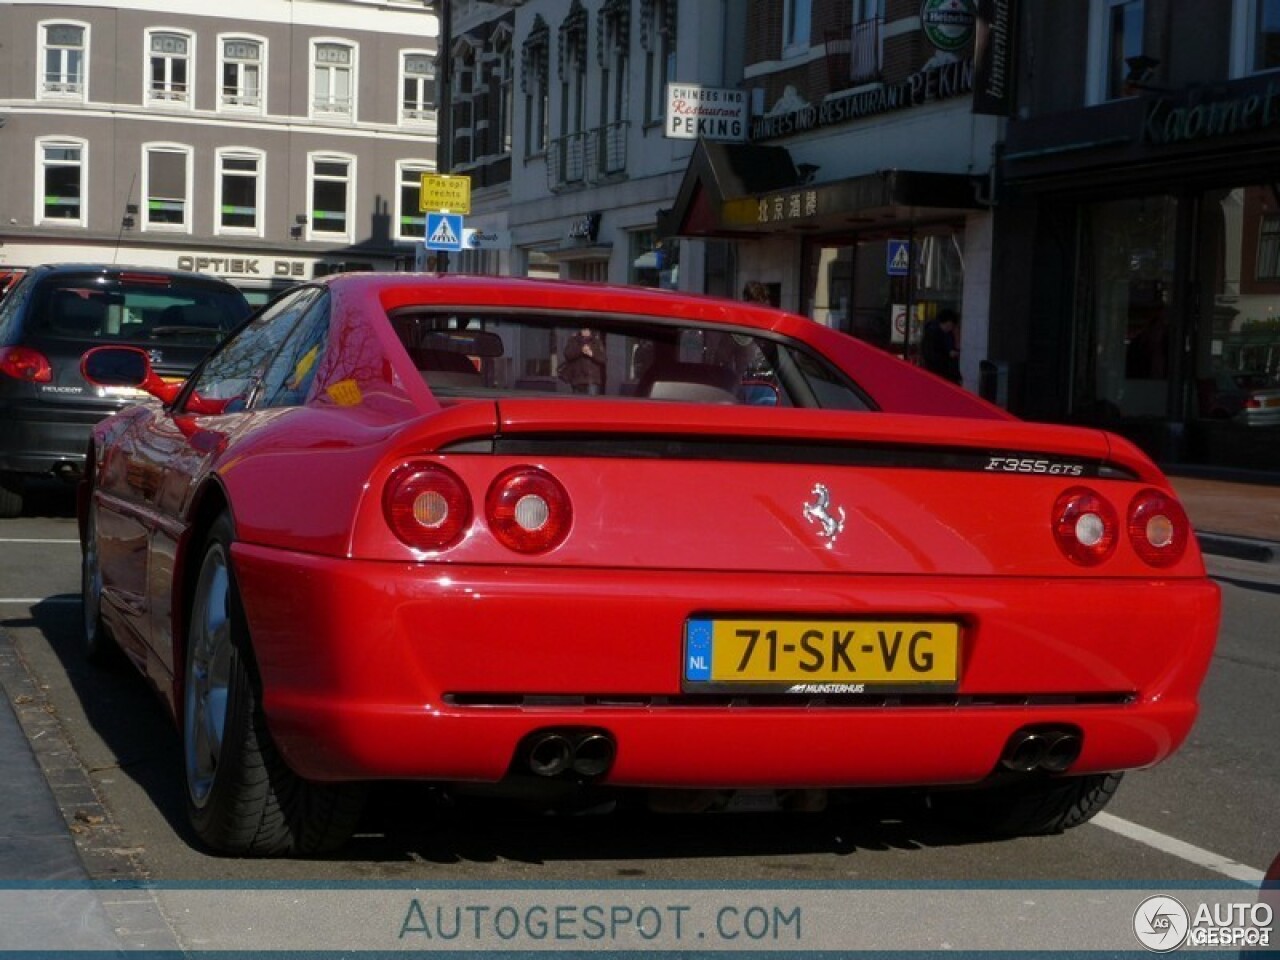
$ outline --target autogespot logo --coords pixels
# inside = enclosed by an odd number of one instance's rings
[[[1140,943],[1151,952],[1164,953],[1175,950],[1185,942],[1190,924],[1189,913],[1178,900],[1170,896],[1158,895],[1147,898],[1140,904],[1133,917],[1134,932]]]

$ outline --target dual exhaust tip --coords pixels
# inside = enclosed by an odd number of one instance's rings
[[[1001,765],[1008,770],[1023,773],[1039,771],[1054,773],[1064,773],[1080,756],[1084,736],[1078,729],[1067,727],[1027,727],[1016,731],[1010,738],[1001,754]]]
[[[616,746],[612,736],[600,731],[545,730],[536,732],[526,738],[522,753],[528,770],[536,776],[550,778],[566,775],[575,775],[582,778],[593,779],[603,776],[611,768],[616,752]]]

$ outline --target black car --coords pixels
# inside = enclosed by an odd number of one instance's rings
[[[27,477],[49,476],[75,480],[81,475],[90,429],[97,421],[140,398],[135,391],[89,386],[80,374],[81,357],[89,348],[106,344],[130,344],[147,349],[159,374],[184,379],[200,360],[250,313],[250,306],[236,287],[213,277],[175,271],[89,264],[62,264],[33,267],[0,299],[0,518],[21,513]]]

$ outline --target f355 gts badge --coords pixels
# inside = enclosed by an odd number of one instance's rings
[[[814,499],[812,503],[805,503],[803,507],[803,515],[806,520],[819,526],[818,535],[826,541],[825,545],[827,549],[833,549],[836,538],[844,529],[846,514],[844,509],[838,505],[835,509],[838,517],[830,512],[830,494],[825,485],[818,483],[813,486],[811,493]]]

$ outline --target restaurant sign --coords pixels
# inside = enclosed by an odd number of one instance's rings
[[[752,123],[752,139],[758,141],[788,136],[823,127],[830,126],[972,93],[974,88],[974,60],[970,58],[936,65],[912,74],[900,82],[868,90],[856,91],[829,98],[816,105],[808,104],[800,109],[781,114],[756,117]]]

